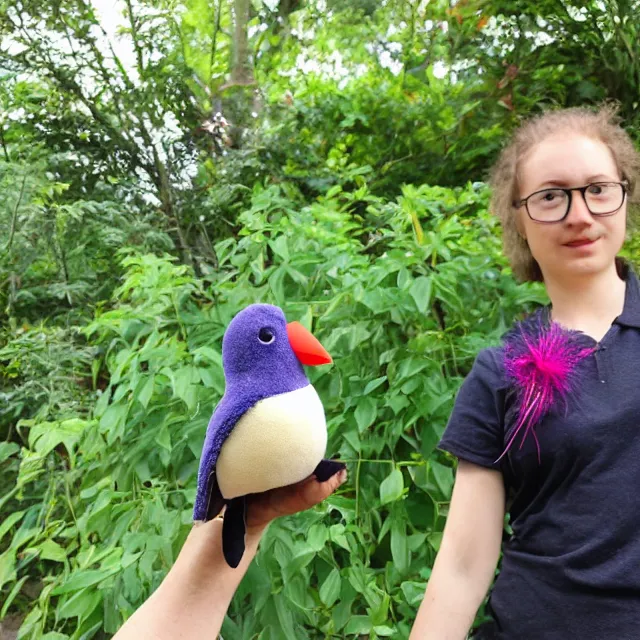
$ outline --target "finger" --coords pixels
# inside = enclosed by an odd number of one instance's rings
[[[278,517],[292,514],[309,508],[321,502],[329,496],[342,484],[347,480],[347,469],[343,469],[324,482],[319,483],[314,475],[296,484],[274,489],[264,493],[251,496],[249,504],[248,517],[248,526],[264,521],[269,521]]]

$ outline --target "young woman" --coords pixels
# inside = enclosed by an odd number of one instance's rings
[[[565,401],[554,401],[531,431],[514,434],[514,426],[526,416],[532,402],[506,368],[507,351],[499,347],[481,351],[461,389],[440,447],[460,459],[443,541],[411,635],[412,640],[464,640],[494,577],[502,542],[505,511],[509,511],[512,533],[504,538],[502,565],[490,594],[487,608],[492,620],[472,637],[505,640],[640,639],[640,287],[636,276],[617,255],[623,243],[640,160],[628,135],[618,126],[612,108],[595,113],[582,108],[549,112],[522,125],[492,171],[493,210],[502,220],[505,252],[517,277],[544,283],[552,305],[539,311],[522,327],[538,327],[539,333],[559,328],[581,352],[573,367],[574,378]]]

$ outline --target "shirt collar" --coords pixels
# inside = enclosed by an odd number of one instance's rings
[[[632,268],[628,267],[626,282],[626,287],[624,304],[622,314],[615,319],[614,323],[630,327],[640,328],[640,284],[637,276]]]

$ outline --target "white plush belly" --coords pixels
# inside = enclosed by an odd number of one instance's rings
[[[309,385],[295,391],[270,397],[258,402],[242,416],[222,446],[216,465],[216,475],[222,495],[228,499],[247,494],[260,492],[298,482],[311,474],[325,455],[327,440],[327,431],[323,406],[313,386]]]

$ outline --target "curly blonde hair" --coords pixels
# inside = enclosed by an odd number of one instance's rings
[[[553,134],[570,132],[581,134],[604,143],[612,153],[622,180],[628,181],[628,213],[630,222],[637,214],[637,203],[634,196],[640,170],[640,156],[629,136],[620,125],[616,105],[604,105],[596,111],[581,107],[548,111],[525,122],[517,129],[508,145],[503,149],[490,174],[489,182],[492,189],[491,210],[500,220],[503,228],[503,247],[515,276],[521,281],[543,281],[542,273],[525,240],[518,231],[517,211],[513,206],[513,202],[521,197],[519,190],[519,169],[521,162],[534,146]]]

